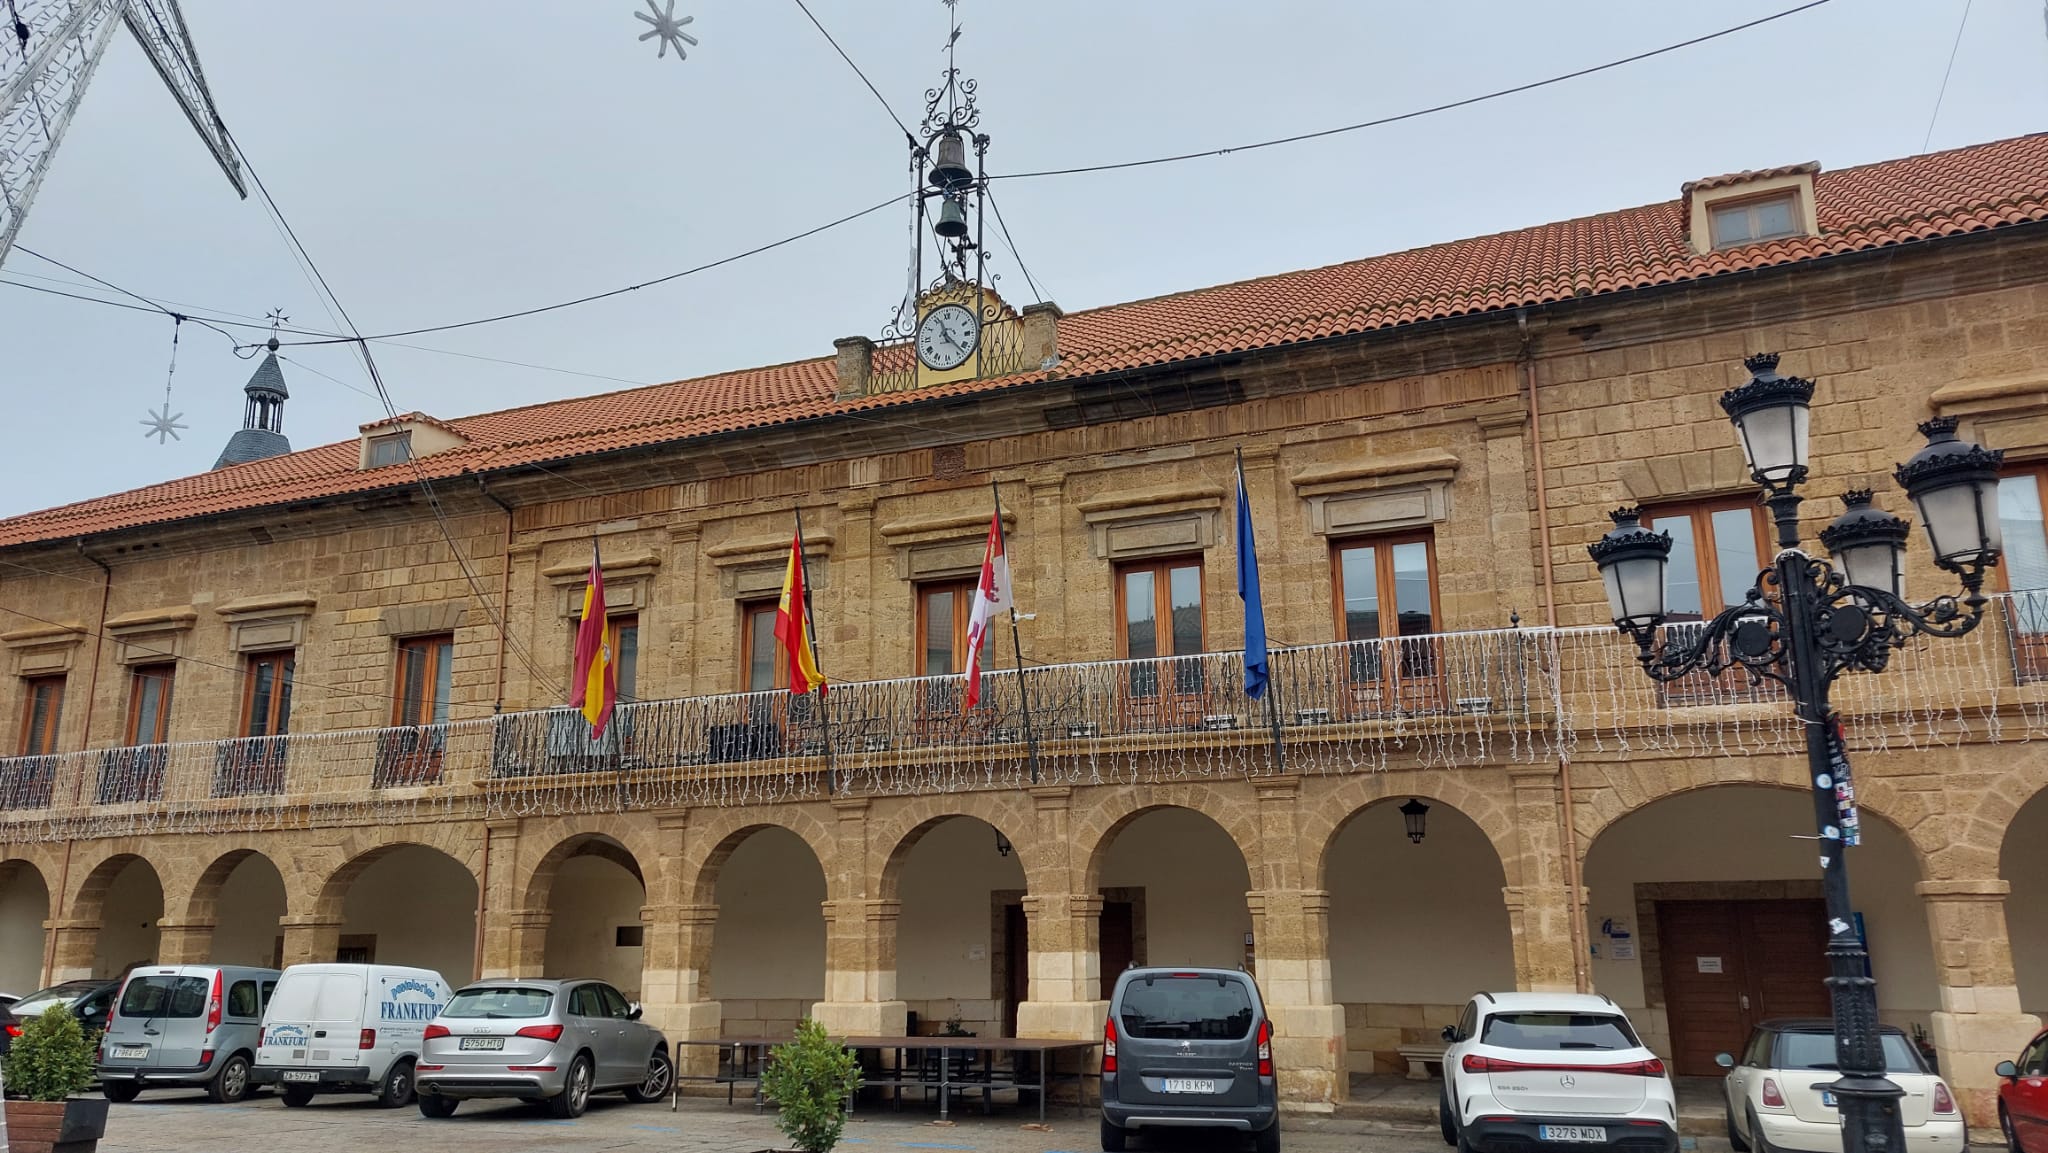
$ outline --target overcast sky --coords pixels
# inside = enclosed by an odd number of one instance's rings
[[[807,229],[906,189],[902,134],[791,0],[676,0],[701,43],[684,62],[657,58],[630,0],[538,2],[183,0],[217,105],[342,302],[365,333],[465,320],[645,280]],[[1480,106],[1298,145],[1131,171],[999,183],[997,199],[1040,289],[1068,311],[1673,198],[1686,179],[1810,159],[1833,169],[1920,152],[1966,0],[1835,0],[1825,6],[1683,52]],[[1717,4],[1153,0],[960,0],[962,70],[980,80],[991,172],[1024,171],[1224,146],[1397,113],[1621,57],[1793,6],[1793,0],[1723,0]],[[774,252],[647,291],[545,316],[414,339],[420,346],[547,367],[538,369],[380,344],[375,352],[397,406],[445,417],[831,353],[834,337],[879,333],[904,290],[908,216],[893,209]],[[145,295],[251,319],[280,306],[300,325],[334,328],[256,199],[238,201],[125,30],[105,58],[18,242]],[[172,322],[0,285],[0,516],[205,471],[242,418],[241,388],[254,367],[217,335],[186,325],[170,405],[191,429],[161,448],[137,423],[163,398]],[[1931,138],[1936,149],[2048,129],[2048,48],[2042,0],[1975,0]],[[907,120],[943,67],[946,14],[939,0],[809,0],[813,10]],[[341,348],[288,349],[286,431],[298,448],[341,440],[383,414],[358,360]],[[54,288],[72,277],[16,249],[0,277]],[[999,240],[1000,290],[1016,304],[1032,296]]]

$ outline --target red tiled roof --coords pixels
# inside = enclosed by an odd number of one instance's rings
[[[1684,199],[1070,314],[1059,322],[1060,363],[1054,370],[840,401],[832,356],[467,417],[446,422],[469,443],[416,462],[433,479],[900,405],[1060,378],[1067,379],[1587,296],[1668,284],[2048,219],[2048,133],[1815,175],[1820,234],[1701,254],[1687,245]],[[96,533],[160,522],[387,488],[413,482],[412,463],[359,471],[358,444],[346,441],[0,521],[0,546]],[[1739,176],[1695,182],[1693,188],[1726,186]]]

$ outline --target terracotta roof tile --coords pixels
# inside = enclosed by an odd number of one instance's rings
[[[830,356],[445,421],[469,443],[417,461],[421,473],[433,479],[682,440],[813,418],[890,409],[931,399],[1017,387],[1054,376],[1069,379],[1459,316],[1675,283],[1982,230],[2048,221],[2048,133],[1819,174],[1813,179],[1820,234],[1700,254],[1687,245],[1685,199],[1069,314],[1060,321],[1060,364],[1051,371],[843,401],[835,399],[835,359]],[[0,546],[104,532],[243,509],[366,492],[412,482],[410,467],[358,470],[358,444],[351,440],[0,521]],[[1693,182],[1691,190],[1806,169],[1804,165]]]

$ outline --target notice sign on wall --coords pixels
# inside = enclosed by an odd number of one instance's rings
[[[1697,956],[1697,972],[1719,974],[1724,972],[1722,958],[1718,956]]]

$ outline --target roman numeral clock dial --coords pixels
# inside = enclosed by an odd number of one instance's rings
[[[943,371],[956,368],[965,362],[977,348],[981,333],[981,324],[973,311],[958,304],[946,304],[935,308],[924,317],[917,329],[916,344],[919,359],[930,368]]]

